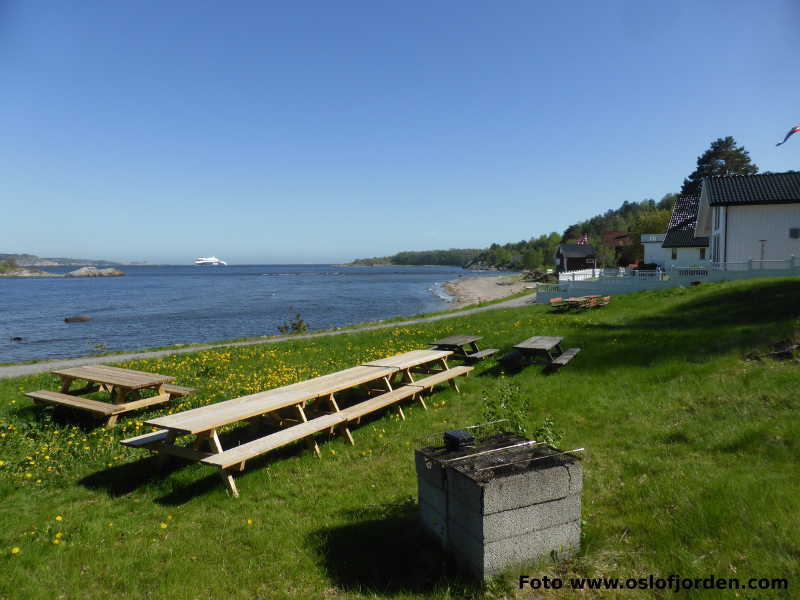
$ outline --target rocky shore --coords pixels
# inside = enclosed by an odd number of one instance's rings
[[[454,298],[452,305],[455,308],[504,298],[526,290],[533,290],[536,284],[522,281],[517,276],[499,276],[495,277],[469,277],[460,279],[442,284],[443,289]]]
[[[84,277],[115,277],[125,275],[122,271],[112,268],[99,269],[95,267],[83,267],[65,274],[57,274],[39,270],[26,268],[22,268],[4,273],[0,273],[0,277],[52,277],[61,278]]]

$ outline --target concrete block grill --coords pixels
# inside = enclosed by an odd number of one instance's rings
[[[435,537],[461,569],[479,578],[487,578],[513,566],[534,561],[544,556],[567,557],[579,549],[582,481],[582,468],[574,451],[567,452],[509,433],[501,433],[468,446],[450,444],[417,449],[415,454],[421,520],[424,528]]]

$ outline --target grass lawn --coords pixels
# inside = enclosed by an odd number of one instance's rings
[[[795,336],[800,329],[800,280],[764,279],[618,296],[607,307],[579,314],[553,314],[544,306],[498,310],[426,324],[309,340],[213,350],[121,365],[177,376],[177,383],[201,389],[169,408],[176,411],[290,383],[424,345],[432,339],[456,333],[483,335],[482,347],[507,348],[530,335],[559,335],[584,350],[562,372],[547,377],[537,365],[504,375],[493,360],[483,362],[461,383],[461,395],[443,386],[430,398],[428,412],[414,405],[406,409],[406,422],[388,413],[354,429],[355,448],[338,438],[321,442],[321,461],[300,443],[252,464],[237,478],[241,499],[228,498],[215,469],[175,462],[159,473],[146,452],[120,447],[117,440],[147,431],[141,420],[165,412],[164,408],[127,416],[113,431],[75,420],[73,415],[34,406],[20,392],[56,386],[55,376],[41,375],[0,382],[0,598],[354,598],[575,597],[568,589],[546,593],[515,589],[518,575],[641,577],[656,575],[789,578],[789,591],[739,591],[740,598],[800,597],[800,417],[800,364],[793,361],[745,360],[747,354]],[[563,435],[562,447],[585,446],[582,551],[567,563],[526,565],[482,587],[449,572],[441,554],[424,539],[416,524],[416,482],[412,449],[431,433],[484,421],[486,402],[511,388],[519,391],[532,430],[549,416]],[[583,597],[668,598],[674,593],[626,590]],[[738,597],[730,591],[682,592],[682,598]]]

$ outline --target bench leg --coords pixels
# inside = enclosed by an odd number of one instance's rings
[[[313,438],[314,437],[310,437],[305,440],[308,448],[313,450],[317,457],[321,459],[321,452],[317,443]],[[303,409],[301,405],[297,404],[296,407],[300,417],[301,422],[307,422],[307,418]]]
[[[164,467],[168,454],[163,451],[159,451],[158,455],[156,459],[156,466],[160,471]],[[170,431],[165,439],[162,443],[163,446],[169,446],[174,444],[175,439],[177,435],[175,432]]]
[[[228,471],[222,470],[220,474],[225,485],[227,489],[233,497],[237,498],[239,497],[239,493],[233,477]]]
[[[192,445],[192,450],[199,451],[201,447],[203,442],[208,439],[208,434],[202,433],[197,435]]]
[[[63,375],[59,375],[62,382],[61,388],[60,389],[60,393],[68,393],[72,383],[73,378],[68,376]]]
[[[113,414],[108,417],[106,424],[105,423],[106,428],[113,428],[116,424],[118,418],[118,414]]]
[[[419,401],[424,410],[428,410],[428,408],[426,404],[424,399],[424,395],[420,392],[416,394],[415,395]]]
[[[449,379],[448,381],[453,389],[458,393],[460,393],[460,390],[455,380],[456,379]]]
[[[403,412],[402,407],[398,405],[397,407],[398,415],[400,416],[401,420],[405,420],[405,416]]]
[[[347,424],[343,424],[342,427],[342,431],[349,443],[353,446],[355,445],[351,432],[348,427]]]

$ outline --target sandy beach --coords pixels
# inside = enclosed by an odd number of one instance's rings
[[[494,277],[467,277],[442,284],[443,289],[454,298],[451,306],[455,308],[503,298],[534,287],[535,283],[519,281],[515,276],[498,276]]]

